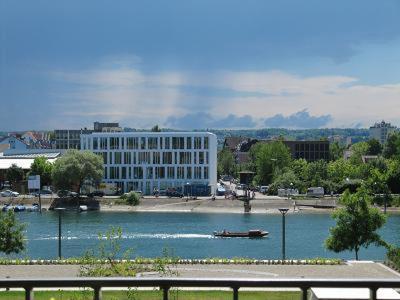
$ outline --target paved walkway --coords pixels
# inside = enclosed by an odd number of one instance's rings
[[[368,262],[354,262],[350,261],[343,265],[242,265],[179,265],[177,268],[180,277],[203,278],[207,277],[226,278],[321,278],[325,279],[334,278],[353,278],[400,279],[400,274],[380,263]],[[7,266],[0,266],[0,278],[47,278],[76,277],[79,273],[79,266],[73,265],[54,265],[50,266],[46,265],[9,265]],[[142,277],[158,277],[158,273],[147,273],[138,275]]]

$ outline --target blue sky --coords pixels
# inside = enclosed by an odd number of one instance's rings
[[[381,118],[400,126],[400,1],[297,1],[176,0],[166,1],[104,1],[98,0],[76,1],[28,1],[0,0],[0,104],[4,111],[0,123],[0,130],[79,128],[91,125],[93,121],[118,121],[125,127],[145,128],[157,124],[180,129],[203,128],[249,128],[272,127],[304,128],[368,126]]]

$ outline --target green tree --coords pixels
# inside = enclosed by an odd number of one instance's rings
[[[327,249],[335,252],[339,252],[347,250],[351,251],[355,251],[356,260],[358,260],[358,254],[361,247],[367,248],[369,245],[374,244],[378,246],[385,246],[387,245],[376,231],[384,225],[386,221],[386,216],[377,209],[370,206],[370,197],[365,190],[359,189],[357,193],[351,194],[347,190],[341,198],[341,201],[345,206],[336,210],[331,216],[336,220],[336,226],[331,228],[329,237],[325,241],[325,246]]]
[[[351,164],[355,165],[359,165],[363,163],[362,160],[362,156],[367,155],[369,147],[369,146],[367,142],[360,142],[352,145],[350,149],[352,152],[350,159]]]
[[[384,146],[383,154],[385,158],[393,158],[397,157],[399,160],[400,156],[400,132],[395,132],[391,134],[388,137],[387,141]]]
[[[340,145],[339,142],[335,141],[336,142],[331,143],[329,148],[330,152],[330,160],[333,161],[337,160],[344,157],[343,156],[343,155],[345,147]]]
[[[24,176],[24,172],[22,168],[17,166],[16,164],[12,164],[7,170],[6,173],[6,177],[13,187],[14,189],[18,183],[23,180]]]
[[[287,189],[291,188],[293,189],[304,190],[304,182],[300,181],[299,179],[293,170],[287,169],[287,171],[281,174],[277,175],[274,179],[273,183],[269,186],[268,193],[271,194],[277,194],[278,189],[282,188]]]
[[[400,160],[389,160],[388,162],[387,179],[387,183],[389,188],[391,192],[396,194],[400,194]]]
[[[69,150],[60,158],[54,163],[52,174],[52,180],[57,189],[67,189],[79,192],[84,182],[90,182],[94,185],[97,185],[103,177],[103,161],[102,157],[89,151],[81,151],[73,149],[74,150]]]
[[[34,161],[31,166],[31,171],[30,169],[29,175],[40,175],[40,180],[41,186],[46,186],[51,185],[51,177],[53,165],[49,162],[47,160],[45,157],[38,157],[34,159]]]
[[[271,183],[276,171],[281,170],[289,166],[291,159],[291,155],[288,147],[280,141],[276,141],[268,143],[264,143],[254,149],[256,149],[255,155],[256,157],[255,163],[256,167],[256,174],[255,179],[258,184],[266,185]]]
[[[159,126],[157,125],[159,124],[156,125],[151,128],[151,132],[161,132],[161,130]]]
[[[372,139],[367,142],[368,146],[367,154],[370,155],[380,155],[382,152],[383,147],[382,146],[379,141],[375,139]]]
[[[218,154],[218,163],[217,168],[219,176],[220,175],[235,175],[236,169],[236,164],[235,159],[232,153],[229,149],[222,149]]]
[[[327,165],[326,161],[322,160],[318,160],[310,163],[308,163],[306,170],[306,176],[307,184],[310,186],[322,186],[322,182],[328,178]]]
[[[4,252],[6,254],[15,253],[19,253],[25,249],[25,239],[24,235],[25,225],[20,223],[16,220],[15,215],[13,211],[10,210],[6,213],[0,213],[0,252]]]

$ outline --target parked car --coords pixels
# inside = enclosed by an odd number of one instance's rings
[[[1,191],[1,196],[4,197],[18,197],[19,195],[19,193],[11,190],[6,190],[2,192]]]
[[[52,191],[48,190],[41,190],[39,191],[33,192],[32,195],[36,197],[40,196],[38,195],[40,194],[41,196],[46,195],[51,195],[53,194]]]
[[[166,192],[166,196],[170,198],[173,197],[177,197],[182,198],[184,196],[183,193],[175,189],[168,189]]]
[[[307,189],[307,196],[314,197],[324,197],[324,188],[322,187],[311,187]]]
[[[58,197],[62,198],[67,197],[78,197],[79,195],[78,193],[66,190],[59,190],[57,193]]]
[[[94,191],[90,193],[86,196],[93,198],[91,197],[102,197],[106,194],[102,191]]]
[[[268,190],[268,186],[260,186],[259,191],[260,193],[265,194],[266,194]]]

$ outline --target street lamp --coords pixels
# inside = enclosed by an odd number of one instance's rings
[[[278,208],[279,211],[282,215],[282,260],[285,260],[285,216],[289,209],[287,208]]]
[[[61,239],[62,235],[61,226],[61,220],[62,212],[66,209],[64,208],[55,208],[56,211],[58,211],[59,222],[58,223],[58,256],[60,260],[61,258]]]
[[[289,201],[292,191],[293,185],[292,181],[290,184],[290,188],[287,194],[288,198]]]

